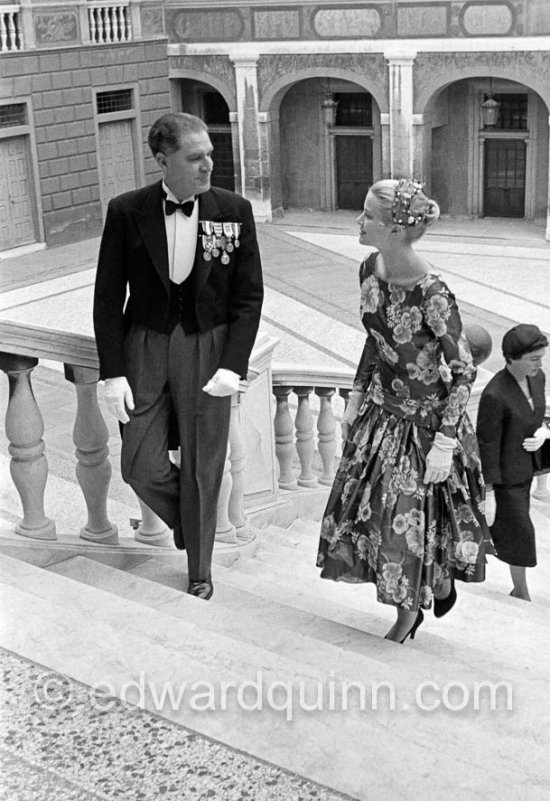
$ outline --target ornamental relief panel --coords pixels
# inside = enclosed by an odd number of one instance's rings
[[[156,7],[142,6],[140,10],[142,34],[146,36],[163,35],[164,33],[164,23],[163,8],[160,6]]]
[[[35,34],[37,44],[51,45],[56,43],[65,44],[78,41],[78,22],[76,14],[72,13],[55,13],[39,14],[35,17]]]
[[[297,73],[309,73],[308,77],[336,77],[365,85],[365,78],[379,99],[389,97],[389,80],[386,60],[382,54],[342,54],[285,54],[260,56],[257,69],[259,104],[262,108],[263,97],[272,85],[287,77],[289,86],[295,79]],[[381,111],[387,111],[386,107]]]
[[[480,51],[469,53],[441,53],[419,54],[415,60],[414,71],[414,113],[423,113],[430,97],[441,87],[463,78],[492,75],[497,78],[505,78],[516,81],[539,93],[550,109],[550,53],[529,51],[486,53]]]

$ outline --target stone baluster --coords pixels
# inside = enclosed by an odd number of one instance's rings
[[[135,522],[135,532],[134,537],[137,542],[159,547],[168,546],[173,542],[172,533],[158,515],[136,495],[141,511],[141,519]]]
[[[277,406],[274,421],[275,443],[275,449],[280,471],[278,483],[281,489],[296,490],[297,484],[293,470],[293,459],[295,450],[292,418],[289,409],[288,397],[293,390],[290,386],[276,386],[272,388],[276,398]]]
[[[97,33],[97,43],[105,43],[106,40],[105,35],[105,21],[104,16],[105,12],[103,8],[93,9],[96,13]]]
[[[294,389],[298,399],[298,410],[295,418],[296,436],[296,447],[300,461],[301,469],[298,479],[298,486],[309,487],[317,486],[318,482],[313,472],[313,459],[315,450],[314,435],[314,425],[309,398],[314,387],[299,387]]]
[[[232,487],[231,462],[229,457],[230,451],[229,442],[228,445],[223,476],[218,499],[216,531],[215,537],[218,542],[228,542],[232,543],[236,542],[236,530],[229,517],[229,500],[231,495]]]
[[[32,390],[31,375],[33,369],[39,363],[37,359],[4,353],[0,353],[0,369],[7,374],[9,382],[9,398],[5,421],[6,434],[9,441],[9,452],[11,456],[10,470],[13,481],[20,496],[23,510],[23,518],[15,527],[15,532],[23,536],[44,540],[56,539],[55,523],[44,515],[44,495],[48,472],[47,460],[44,454],[45,446],[43,440],[44,427],[43,420]]]
[[[242,393],[237,393],[232,399],[232,404],[229,435],[230,457],[230,467],[232,478],[232,486],[230,495],[228,512],[230,520],[235,527],[237,538],[247,538],[249,527],[244,510],[245,470],[245,447],[242,432],[241,405]]]
[[[315,391],[320,400],[320,410],[317,424],[318,434],[318,448],[321,458],[323,466],[323,471],[319,479],[320,484],[331,486],[333,481],[335,472],[334,467],[334,460],[336,452],[336,423],[332,408],[332,399],[335,393],[335,388],[316,388]]]
[[[533,498],[544,501],[549,501],[550,497],[549,474],[545,472],[544,474],[540,474],[535,477],[535,488],[533,492]]]
[[[107,515],[107,498],[112,469],[108,456],[108,430],[98,405],[97,394],[98,373],[96,369],[81,367],[65,364],[65,378],[74,384],[77,398],[77,409],[75,423],[73,430],[73,441],[76,447],[75,454],[77,458],[76,476],[82,490],[88,513],[87,524],[80,530],[80,537],[85,540],[97,543],[118,544],[118,536],[117,527],[110,522]]]

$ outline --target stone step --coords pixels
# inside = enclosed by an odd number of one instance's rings
[[[319,539],[318,524],[299,520],[285,530],[271,525],[258,534],[256,558],[262,561],[271,562],[271,555],[275,554],[279,563],[293,566],[294,572],[300,572],[303,565],[306,570],[306,575],[311,576],[311,565],[315,564]],[[537,568],[528,570],[528,581],[533,601],[537,606],[550,607],[550,582],[545,565],[550,563],[550,535],[546,519],[540,516],[534,515],[538,526],[538,550],[539,564]],[[508,566],[490,555],[488,559],[486,580],[482,584],[484,591],[493,594],[496,601],[508,596],[512,585]],[[470,591],[477,591],[479,585],[469,585],[463,582],[459,586]]]
[[[198,604],[184,593],[80,557],[76,557],[52,568],[55,573],[67,577],[184,620],[191,619],[195,625],[320,668],[329,680],[354,682],[359,680],[382,686],[389,680],[388,663],[391,663],[391,686],[396,698],[404,699],[410,694],[411,682],[415,676],[427,675],[441,688],[456,680],[456,663],[439,658],[435,664],[432,655],[415,655],[415,665],[412,671],[410,655],[386,641],[363,634],[356,638],[362,646],[361,653],[354,645],[353,630],[340,626],[338,643],[328,643],[317,638],[316,623],[321,619],[310,616],[309,626],[289,629],[288,619],[280,626],[260,612],[256,604],[244,606],[242,597],[240,611],[248,614],[235,615],[235,611],[224,603],[216,602]],[[440,720],[437,716],[427,717],[420,709],[411,709],[407,716],[420,716],[424,736],[437,739],[440,734]],[[476,666],[470,666],[460,671],[460,683],[471,688],[480,680]],[[473,723],[467,716],[453,720],[453,736],[465,738]],[[494,720],[491,715],[477,717],[478,726],[489,728],[494,737]],[[500,723],[499,736],[515,739],[515,731]],[[484,680],[497,684],[503,681],[503,675],[484,675]],[[391,731],[401,724],[393,717],[383,723]],[[513,725],[517,726],[521,723],[516,715]],[[510,747],[518,748],[519,743],[510,742]],[[509,671],[505,670],[508,681],[510,681]]]
[[[531,800],[543,799],[540,777],[543,749],[531,742],[501,750],[497,742],[488,742],[483,750],[471,725],[457,743],[450,724],[448,748],[435,748],[419,731],[418,718],[386,709],[367,713],[352,703],[346,711],[338,711],[338,691],[332,705],[311,713],[288,705],[286,698],[296,699],[299,683],[311,691],[317,682],[326,683],[325,671],[247,644],[189,622],[27,564],[4,557],[0,560],[3,601],[2,646],[88,685],[110,685],[119,697],[131,687],[145,689],[142,706],[179,724],[356,798],[409,798],[409,787],[427,782],[437,796],[452,795],[456,787],[457,752],[466,757],[468,768],[461,780],[462,799],[476,797],[480,777],[492,771],[484,797],[490,801],[504,798],[508,787],[521,785]],[[222,708],[220,688],[231,681],[241,688],[249,681],[245,702],[255,707],[260,673],[266,695],[261,714],[248,710],[229,692],[230,701]],[[170,686],[175,695],[174,702],[160,705],[157,697]],[[402,749],[406,751],[411,764],[404,775]],[[205,602],[189,597],[190,607]],[[181,690],[188,703],[176,700]],[[210,712],[199,708],[214,704]],[[316,697],[307,693],[309,702]]]
[[[502,602],[497,605],[483,596],[481,584],[477,593],[462,593],[460,583],[456,583],[460,596],[456,606],[448,616],[439,620],[428,614],[423,632],[436,631],[442,642],[451,638],[465,648],[474,648],[480,659],[489,670],[495,670],[500,660],[514,661],[520,666],[527,667],[530,663],[530,647],[536,645],[537,653],[542,648],[550,652],[550,639],[541,643],[540,631],[548,628],[546,610],[533,604],[521,603],[507,596],[502,596]],[[319,597],[329,602],[333,600],[344,606],[358,610],[385,608],[374,600],[374,585],[357,585],[326,581],[310,574],[306,577],[304,568],[293,571],[291,566],[287,569],[279,564],[260,562],[261,548],[255,559],[240,559],[233,568],[234,572],[255,576],[260,581],[270,580],[275,582],[283,592],[299,583],[302,591]],[[529,651],[515,651],[509,660],[509,638],[516,636],[528,640]],[[419,638],[416,647],[423,647],[426,638]],[[394,618],[392,606],[387,608],[390,621]],[[453,655],[460,659],[460,651]]]

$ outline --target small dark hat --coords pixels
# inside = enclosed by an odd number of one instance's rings
[[[548,346],[548,341],[546,337],[537,326],[530,324],[519,324],[505,333],[502,342],[502,351],[505,358],[514,360],[520,358],[525,354],[544,347]]]

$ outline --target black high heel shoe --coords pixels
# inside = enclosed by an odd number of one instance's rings
[[[402,639],[399,641],[395,641],[401,644],[405,642],[408,637],[414,639],[417,630],[422,623],[424,619],[424,615],[422,609],[419,609],[415,620],[412,626]],[[385,639],[390,639],[387,634]]]
[[[434,596],[434,617],[440,618],[449,612],[454,605],[457,599],[457,594],[455,586],[454,578],[450,578],[451,584],[449,593],[445,598],[439,599]]]
[[[423,622],[424,618],[423,610],[419,608],[415,622],[411,628],[399,643],[403,644],[409,636],[411,640],[415,638],[416,631]]]

